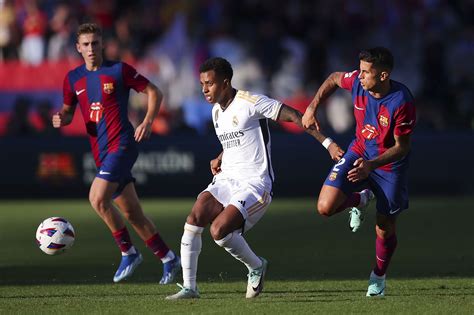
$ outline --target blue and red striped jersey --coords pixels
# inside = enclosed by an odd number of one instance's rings
[[[146,78],[141,75],[131,66],[122,62],[104,61],[101,67],[95,71],[89,71],[84,64],[70,71],[64,79],[63,90],[64,105],[75,105],[79,103],[89,137],[94,158],[97,166],[99,167],[104,157],[109,153],[115,152],[120,148],[135,146],[134,129],[128,118],[128,106],[129,92],[131,88],[138,92],[144,91],[149,82]]]
[[[413,96],[407,87],[398,81],[391,80],[391,89],[389,93],[380,99],[375,98],[367,91],[362,88],[358,76],[360,71],[356,71],[345,73],[341,80],[341,87],[347,90],[351,91],[354,108],[354,114],[356,122],[356,137],[351,146],[351,150],[367,159],[372,159],[382,154],[389,148],[395,144],[395,136],[407,135],[412,133],[414,129],[416,121],[416,111],[413,100]],[[401,160],[385,165],[379,168],[388,171],[392,171],[406,163],[406,157]]]

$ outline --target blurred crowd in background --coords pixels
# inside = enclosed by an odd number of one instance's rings
[[[233,85],[237,88],[265,94],[289,104],[303,112],[321,83],[332,71],[351,71],[358,68],[358,53],[361,49],[384,45],[394,53],[395,67],[392,78],[407,85],[415,96],[419,119],[417,127],[429,130],[474,130],[474,0],[411,0],[401,1],[379,0],[198,0],[194,1],[180,0],[74,0],[66,1],[44,0],[0,0],[0,64],[18,62],[35,67],[43,64],[67,61],[81,63],[80,55],[75,51],[76,30],[78,25],[85,22],[96,22],[103,28],[105,58],[129,62],[163,91],[165,99],[153,130],[162,135],[183,132],[206,134],[212,132],[210,106],[200,92],[198,67],[209,56],[222,56],[230,61],[234,69]],[[37,119],[47,122],[52,112],[62,105],[27,99],[20,95],[9,118],[7,134],[35,133],[35,128],[23,116],[34,109]],[[353,132],[352,106],[349,93],[340,91],[321,109],[322,127],[337,133]],[[133,93],[130,99],[132,121],[138,121],[143,115],[144,97]],[[274,129],[285,129],[290,132],[301,132],[296,128],[286,125],[274,125]],[[42,131],[52,134],[56,132],[43,124]],[[62,90],[62,82],[58,82],[58,92]]]

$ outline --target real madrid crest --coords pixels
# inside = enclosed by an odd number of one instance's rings
[[[112,94],[114,91],[114,87],[113,83],[104,83],[103,85],[103,89],[104,93],[108,94]]]
[[[237,118],[237,116],[233,116],[232,123],[233,127],[237,127],[239,122]]]
[[[386,116],[382,115],[380,115],[379,118],[379,124],[384,127],[387,127],[389,122],[388,118]]]
[[[217,109],[215,112],[214,116],[215,128],[219,128],[218,123],[219,110]]]

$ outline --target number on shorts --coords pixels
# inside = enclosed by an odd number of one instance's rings
[[[345,163],[345,158],[341,158],[338,162],[333,168],[333,172],[334,171],[338,172],[339,170],[338,166],[339,166]]]

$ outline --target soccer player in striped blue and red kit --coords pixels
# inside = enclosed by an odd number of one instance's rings
[[[96,24],[89,23],[78,26],[76,49],[83,56],[84,64],[67,73],[63,85],[64,103],[62,109],[52,117],[53,126],[57,128],[71,123],[78,102],[86,127],[97,168],[97,172],[90,189],[89,199],[92,206],[111,231],[114,238],[122,253],[122,259],[112,281],[118,282],[130,277],[136,268],[142,261],[142,256],[133,245],[129,233],[118,208],[140,237],[153,252],[163,263],[163,275],[159,284],[167,284],[173,282],[175,275],[181,269],[180,258],[164,243],[152,221],[146,217],[141,207],[135,188],[131,170],[138,156],[137,143],[150,137],[152,123],[161,103],[162,95],[159,89],[136,71],[131,65],[121,62],[103,60],[102,31]],[[147,113],[143,121],[135,130],[128,119],[128,101],[130,88],[148,95]]]
[[[356,135],[342,159],[334,165],[325,181],[320,193],[317,205],[319,213],[325,216],[330,216],[349,208],[351,230],[357,232],[363,220],[364,212],[370,200],[376,197],[376,264],[369,278],[368,296],[383,296],[385,292],[385,274],[397,245],[396,228],[396,219],[401,212],[408,208],[407,171],[411,142],[410,138],[415,125],[416,113],[412,95],[405,85],[390,79],[394,61],[390,51],[382,46],[359,52],[360,69],[350,72],[334,72],[323,83],[305,112],[302,123],[305,128],[315,128],[319,130],[319,124],[316,118],[317,106],[323,102],[339,87],[351,91],[356,123]],[[363,185],[370,188],[357,192]]]

